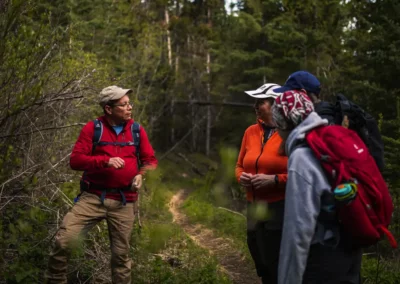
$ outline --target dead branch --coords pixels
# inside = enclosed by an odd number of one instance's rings
[[[69,198],[47,175],[47,178],[56,190],[57,191],[54,191],[53,195],[50,199],[51,201],[56,194],[58,192],[61,196],[64,202],[71,207],[75,204],[69,199]]]
[[[37,164],[28,169],[11,178],[4,182],[0,185],[1,188],[4,188],[5,185],[11,181],[21,176],[27,172],[33,169],[34,168],[39,166],[43,164]]]
[[[186,104],[207,105],[220,105],[224,106],[243,107],[252,107],[255,105],[253,104],[248,103],[232,102],[221,102],[203,101],[195,100],[191,101],[179,100],[175,100],[174,103]]]
[[[185,160],[187,162],[192,166],[193,171],[201,176],[204,176],[204,174],[200,171],[198,167],[185,156],[181,153],[178,153],[178,156]]]
[[[79,126],[83,126],[87,123],[76,123],[74,124],[67,125],[52,127],[47,127],[35,130],[36,131],[25,132],[21,133],[13,134],[8,135],[0,136],[0,140],[1,139],[12,137],[16,137],[25,135],[32,134],[36,132],[51,130],[55,130],[59,129],[72,127]]]
[[[48,173],[56,167],[63,161],[71,155],[71,153],[70,153],[65,156],[55,164],[53,165],[52,166],[49,170],[47,170],[45,174],[47,175]]]
[[[199,125],[205,120],[206,116],[203,116],[186,134],[172,147],[159,158],[159,161],[163,159],[171,152],[176,148],[192,133],[193,129],[197,127]]]
[[[57,101],[62,101],[78,99],[83,98],[85,97],[82,95],[78,96],[68,97],[56,98],[52,99],[43,101],[43,103],[46,103]],[[69,93],[60,94],[63,95],[67,95],[75,93],[76,92],[67,92]],[[42,103],[36,103],[33,105],[41,105]]]
[[[219,209],[224,210],[237,215],[241,216],[245,218],[247,218],[246,216],[241,213],[235,211],[222,207],[216,207]]]

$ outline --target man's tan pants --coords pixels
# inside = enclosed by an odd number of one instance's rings
[[[79,200],[65,216],[55,238],[55,246],[50,255],[48,267],[46,274],[47,283],[67,283],[67,259],[68,253],[71,247],[78,239],[83,237],[94,226],[103,219],[106,219],[108,227],[111,249],[111,261],[112,283],[125,284],[131,283],[131,260],[129,256],[129,243],[133,226],[134,218],[133,203],[127,203],[124,207],[120,201],[109,199],[105,199],[103,204],[98,196],[87,192],[83,192]]]

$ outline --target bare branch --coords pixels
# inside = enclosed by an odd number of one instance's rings
[[[207,105],[220,105],[224,106],[243,107],[252,107],[255,105],[253,104],[248,103],[232,102],[215,102],[192,100],[194,101],[175,100],[174,103],[186,104]]]
[[[246,216],[241,213],[235,211],[222,207],[216,207],[219,209],[224,210],[229,212],[243,217],[246,218]]]
[[[193,129],[197,127],[199,125],[205,120],[206,116],[203,116],[180,140],[171,148],[166,152],[159,158],[159,161],[163,159],[178,146],[192,133]]]
[[[16,137],[25,135],[32,134],[36,132],[51,130],[55,130],[59,129],[72,127],[79,126],[83,126],[87,123],[76,123],[74,124],[66,125],[53,127],[49,127],[38,129],[35,131],[26,132],[22,133],[12,134],[8,135],[0,136],[0,140],[1,139],[12,137]]]
[[[32,125],[39,133],[42,138],[42,140],[45,140],[43,134],[42,134],[40,129],[38,129],[38,127],[36,125],[30,118],[27,114],[26,112],[23,112],[26,118],[30,121]]]
[[[72,207],[74,203],[71,201],[69,197],[65,195],[65,193],[47,176],[47,178],[54,187],[56,190],[53,195],[50,199],[51,201],[57,192],[60,193],[63,200],[63,201],[71,207]]]
[[[8,183],[13,180],[14,180],[19,177],[31,170],[43,164],[37,164],[28,169],[9,179],[0,185],[1,189],[2,188]]]
[[[49,170],[47,170],[45,174],[47,175],[48,173],[56,167],[63,161],[71,155],[71,153],[70,153],[65,156],[55,164],[53,165],[52,166]]]

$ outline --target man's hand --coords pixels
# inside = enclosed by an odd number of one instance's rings
[[[256,190],[263,189],[267,189],[270,187],[275,185],[275,175],[257,174],[255,175],[253,175],[251,179],[251,184],[252,184],[254,189]]]
[[[251,173],[247,173],[243,172],[240,177],[240,184],[244,187],[251,187],[252,183],[251,184],[251,179],[253,175]]]
[[[135,176],[132,182],[132,187],[130,188],[134,191],[136,191],[140,189],[142,185],[143,181],[143,178],[141,174],[139,174]]]
[[[112,168],[118,169],[123,168],[125,165],[125,161],[122,159],[118,157],[112,157],[114,158],[110,158],[110,160],[109,160],[107,165],[109,166],[107,167],[114,167]]]

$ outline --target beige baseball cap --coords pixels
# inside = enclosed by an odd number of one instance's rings
[[[132,92],[132,90],[130,89],[124,89],[120,87],[116,86],[108,86],[101,91],[99,95],[99,103],[103,108],[109,101],[116,100],[117,100],[128,94]]]

